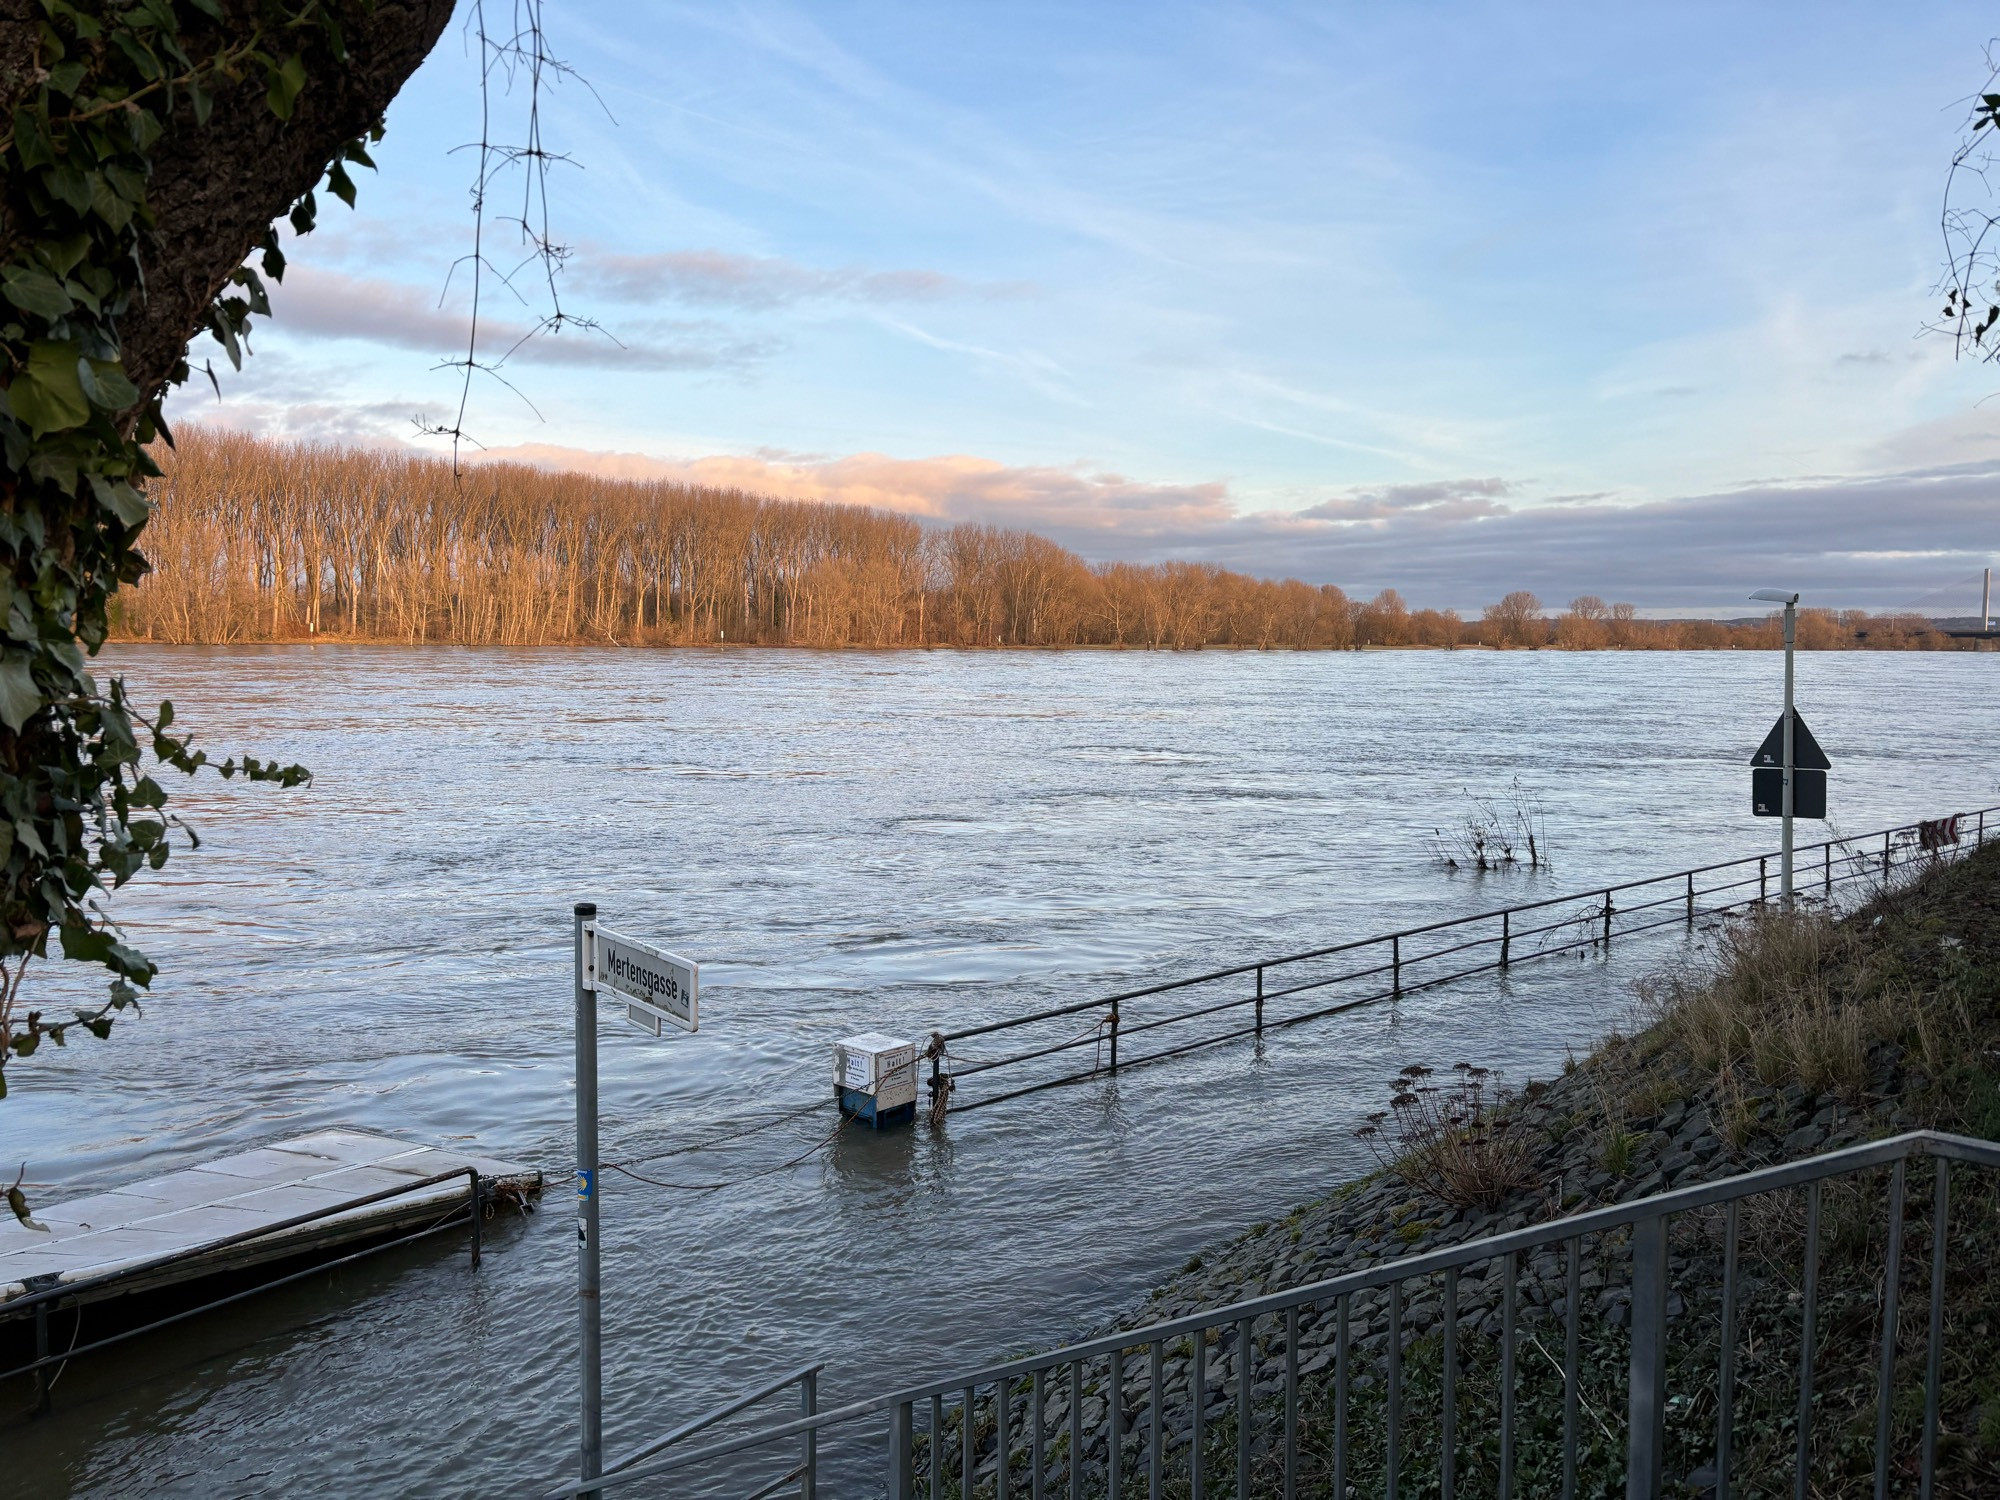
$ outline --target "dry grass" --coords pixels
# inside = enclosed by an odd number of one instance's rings
[[[1706,961],[1692,960],[1641,982],[1641,995],[1662,1035],[1680,1044],[1698,1067],[1714,1075],[1727,1093],[1744,1073],[1770,1089],[1796,1083],[1808,1092],[1857,1099],[1867,1090],[1870,1045],[1895,1033],[1897,1012],[1877,974],[1873,949],[1854,927],[1812,908],[1790,914],[1762,908],[1725,925],[1717,934],[1715,950]]]

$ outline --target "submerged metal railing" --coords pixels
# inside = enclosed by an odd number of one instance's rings
[[[1851,1457],[1856,1423],[1827,1408],[1831,1384],[1873,1408],[1866,1469],[1877,1497],[1909,1477],[1927,1500],[1938,1477],[1949,1287],[1983,1282],[1991,1268],[1952,1254],[1953,1164],[1980,1169],[1979,1188],[1999,1187],[2000,1144],[1923,1130],[1412,1255],[1297,1288],[988,1366],[552,1488],[573,1497],[669,1475],[680,1494],[738,1455],[803,1440],[802,1494],[813,1494],[816,1444],[836,1428],[852,1434],[881,1421],[870,1489],[894,1500],[1116,1500],[1406,1493],[1583,1494],[1621,1486],[1629,1500],[1652,1500],[1678,1480],[1726,1500],[1739,1477],[1767,1481],[1787,1470],[1786,1492],[1813,1494]],[[1904,1249],[1913,1232],[1929,1251],[1927,1275]],[[1927,1308],[1920,1328],[1902,1313],[1906,1297]],[[1929,1167],[1928,1212],[1910,1178]]]
[[[1609,946],[1613,940],[1695,923],[1766,902],[1776,893],[1777,853],[1731,860],[1429,923],[1080,1001],[931,1036],[931,1119],[1105,1076],[1211,1046],[1298,1025],[1510,967],[1522,961]],[[1982,845],[1990,807],[1803,846],[1795,851],[1795,891],[1830,902],[1858,882],[1880,882],[1914,862]],[[966,1041],[1016,1035],[1029,1045],[1008,1055],[981,1059],[958,1050]],[[963,1085],[1004,1070],[1023,1080],[996,1092],[963,1097]],[[1036,1077],[1019,1072],[1030,1064],[1061,1058],[1065,1065],[1087,1051],[1090,1066]],[[1160,1014],[1133,1011],[1140,1001],[1191,1000],[1192,1004]],[[1224,1023],[1188,1037],[1195,1023],[1218,1018]],[[1143,1036],[1146,1050],[1132,1056],[1132,1043]]]

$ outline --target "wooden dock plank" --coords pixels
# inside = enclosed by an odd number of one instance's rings
[[[463,1202],[468,1192],[462,1179],[431,1185],[379,1203],[343,1210],[342,1205],[387,1188],[470,1166],[499,1186],[532,1194],[541,1188],[541,1173],[495,1159],[358,1131],[331,1130],[263,1147],[36,1211],[45,1231],[31,1230],[10,1220],[0,1226],[0,1317],[9,1302],[48,1285],[78,1282],[132,1268],[131,1283],[105,1288],[103,1296],[164,1285],[420,1225]],[[326,1215],[308,1224],[218,1249],[215,1240],[319,1210]],[[145,1266],[166,1256],[175,1258],[169,1266]]]

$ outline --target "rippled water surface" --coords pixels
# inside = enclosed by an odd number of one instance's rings
[[[14,1068],[0,1142],[49,1202],[335,1123],[477,1148],[564,1174],[571,1156],[570,904],[595,898],[607,924],[703,960],[703,1032],[655,1041],[604,1015],[603,1155],[681,1184],[736,1180],[804,1153],[836,1123],[826,1089],[831,1041],[857,1029],[924,1032],[1454,913],[1768,848],[1775,830],[1748,817],[1746,757],[1775,714],[1780,659],[1768,654],[977,654],[634,653],[300,648],[124,651],[118,661],[144,693],[169,695],[208,747],[306,760],[318,779],[295,793],[206,783],[179,799],[205,841],[116,905],[165,972],[142,1022]],[[1061,1338],[1131,1305],[1197,1248],[1321,1191],[1365,1161],[1351,1131],[1402,1063],[1473,1058],[1527,1077],[1626,1012],[1637,951],[1603,962],[1556,961],[1405,1002],[961,1117],[945,1133],[845,1131],[796,1166],[705,1195],[607,1177],[604,1209],[607,1426],[614,1451],[784,1367],[824,1357],[828,1402]],[[574,1449],[573,1225],[560,1189],[543,1215],[506,1225],[480,1273],[444,1238],[250,1303],[67,1370],[46,1420],[3,1418],[9,1494],[505,1494],[565,1469]],[[1849,832],[1998,800],[1986,753],[1996,737],[1995,656],[1803,655],[1799,701],[1831,756],[1834,817]],[[1545,801],[1556,874],[1449,875],[1425,859],[1430,828],[1518,776]],[[820,1105],[748,1136],[741,1124]],[[659,1155],[719,1135],[717,1150]]]

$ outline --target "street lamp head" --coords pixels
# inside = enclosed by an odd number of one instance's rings
[[[1748,596],[1752,601],[1769,602],[1795,606],[1801,596],[1796,592],[1773,589],[1761,589]]]

